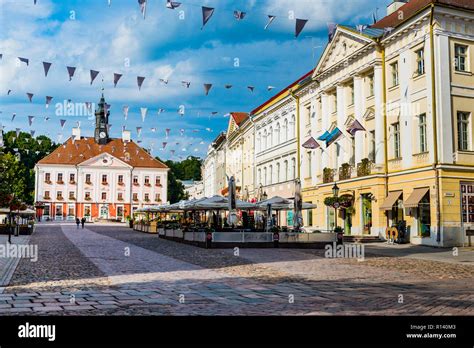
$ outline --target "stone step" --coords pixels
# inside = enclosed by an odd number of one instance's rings
[[[349,242],[349,243],[353,242],[364,243],[371,243],[382,242],[382,240],[377,236],[366,236],[362,235],[358,236],[356,235],[352,235],[350,236],[344,236],[344,242]]]

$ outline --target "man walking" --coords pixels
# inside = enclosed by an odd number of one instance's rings
[[[80,221],[80,220],[77,216],[76,218],[75,222],[76,220],[77,229],[79,229]]]
[[[84,216],[81,220],[82,229],[84,229],[84,225],[86,221],[85,217]]]

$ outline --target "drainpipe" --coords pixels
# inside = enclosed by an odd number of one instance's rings
[[[251,116],[252,115],[249,115],[249,119],[252,123],[254,129],[253,131],[254,135],[253,152],[253,160],[254,168],[253,186],[253,190],[254,196],[256,190],[257,184],[256,180],[257,178],[256,151],[256,127],[255,122]]]
[[[378,48],[380,49],[382,58],[382,85],[383,89],[382,96],[382,105],[383,103],[382,111],[382,115],[384,123],[384,187],[385,197],[387,197],[389,192],[388,185],[388,147],[387,124],[387,120],[386,107],[387,103],[386,82],[386,60],[385,49],[382,45],[380,41],[378,43]],[[389,227],[389,220],[387,214],[386,219],[386,227]]]
[[[441,241],[441,221],[440,192],[439,173],[438,164],[439,166],[438,149],[437,131],[436,92],[435,70],[434,29],[434,4],[431,4],[430,23],[430,49],[432,85],[431,87],[432,91],[432,111],[433,133],[434,159],[433,168],[435,172],[435,183],[436,205],[437,235],[436,240],[439,244]]]
[[[296,105],[296,126],[297,132],[296,136],[297,142],[297,177],[300,181],[301,179],[301,168],[300,161],[301,163],[300,156],[300,97],[295,95],[293,91],[289,90],[290,95],[295,99]]]

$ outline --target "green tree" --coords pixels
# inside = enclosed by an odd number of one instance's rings
[[[7,153],[0,153],[0,206],[7,207],[14,196],[16,201],[27,201],[28,197],[26,186],[27,188],[26,182],[28,174],[28,170],[22,162],[17,159],[14,155]]]

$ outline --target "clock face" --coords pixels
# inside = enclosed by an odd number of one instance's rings
[[[106,137],[106,133],[104,132],[100,132],[99,134],[100,138],[105,138]]]

